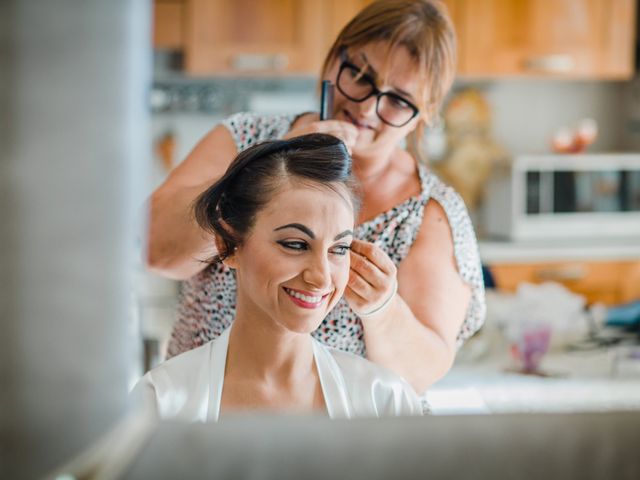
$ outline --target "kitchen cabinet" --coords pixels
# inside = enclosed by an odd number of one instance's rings
[[[325,44],[325,53],[329,49],[340,31],[357,13],[375,0],[324,0],[326,11],[327,22]],[[459,30],[458,19],[460,15],[460,7],[457,0],[441,0],[446,7],[451,17],[458,36],[458,43],[461,33]]]
[[[322,60],[324,43],[322,39],[326,38],[324,2],[314,0],[188,0],[185,52],[185,69],[188,73],[197,75],[216,74],[286,74],[316,73]]]
[[[326,26],[324,40],[324,54],[326,54],[341,30],[357,13],[374,0],[325,0],[326,16]]]
[[[180,50],[184,48],[185,29],[186,7],[184,0],[155,0],[153,8],[153,44],[154,48]]]
[[[339,32],[356,14],[374,0],[154,0],[154,47],[178,50],[184,54],[184,73],[196,75],[242,75],[247,74],[284,75],[289,74],[318,75],[325,56]],[[445,0],[452,14],[457,12],[455,0]]]
[[[452,18],[458,36],[458,74],[463,77],[485,77],[489,78],[531,76],[562,78],[626,79],[632,76],[634,69],[635,29],[637,0],[444,0]],[[186,73],[195,75],[290,74],[317,75],[325,55],[339,31],[353,16],[374,0],[154,0],[154,47],[182,50],[185,58],[184,68]]]
[[[572,261],[524,263],[500,263],[491,265],[491,269],[497,288],[503,291],[515,292],[522,282],[537,283],[552,281],[562,284],[573,292],[584,295],[589,303],[600,302],[612,305],[640,299],[640,261],[624,260],[626,261]]]
[[[459,30],[464,33],[461,37],[461,73],[470,76],[500,77],[505,76],[542,76],[578,78],[626,79],[632,77],[634,66],[636,0],[454,0],[458,16]]]

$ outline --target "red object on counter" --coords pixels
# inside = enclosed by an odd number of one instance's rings
[[[580,121],[578,126],[574,131],[566,127],[557,130],[552,139],[552,150],[557,153],[581,153],[585,151],[589,145],[593,143],[597,137],[597,123],[592,119],[587,118]]]

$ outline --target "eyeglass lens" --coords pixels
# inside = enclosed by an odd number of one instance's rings
[[[337,79],[337,87],[346,97],[355,102],[360,102],[365,100],[378,91],[371,78],[356,67],[345,62],[342,66]],[[417,113],[414,107],[400,96],[390,92],[383,92],[378,94],[376,112],[383,121],[393,126],[402,126],[410,121]]]

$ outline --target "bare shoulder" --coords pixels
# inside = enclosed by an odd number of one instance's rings
[[[476,249],[477,244],[473,227],[466,207],[462,198],[454,189],[443,182],[435,175],[427,172],[427,182],[429,186],[429,199],[424,208],[422,224],[416,241],[419,245],[424,242],[435,242],[441,247],[452,253],[462,245]]]
[[[477,290],[477,280],[480,262],[477,251],[477,243],[470,219],[463,201],[454,189],[446,185],[435,175],[428,173],[426,180],[429,198],[424,208],[422,222],[415,240],[407,256],[400,265],[398,271],[399,290],[401,295],[419,319],[428,324],[453,346],[464,319],[473,289]]]
[[[424,208],[422,224],[418,234],[417,240],[418,244],[425,242],[432,244],[436,244],[447,252],[453,252],[453,237],[450,222],[446,212],[441,204],[437,201],[430,198]],[[438,249],[442,254],[442,249]]]

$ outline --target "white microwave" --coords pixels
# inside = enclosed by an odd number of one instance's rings
[[[640,243],[640,153],[626,154],[524,155],[514,157],[509,167],[494,171],[486,185],[484,209],[484,231],[488,236],[518,240],[549,238],[624,237],[637,237]]]

